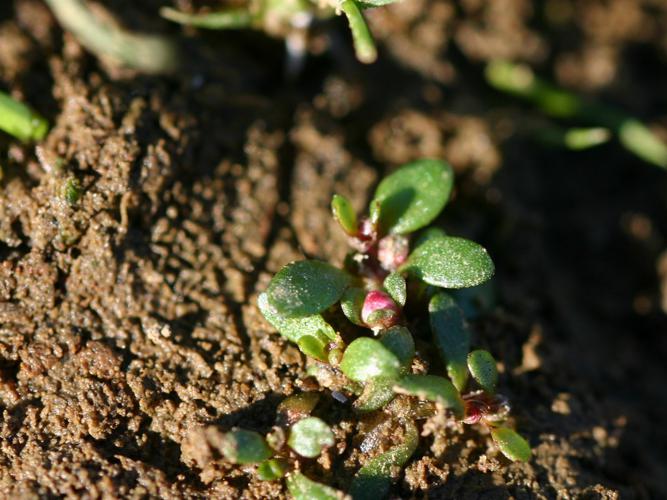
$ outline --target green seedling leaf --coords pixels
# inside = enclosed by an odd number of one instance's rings
[[[429,284],[443,288],[456,289],[477,286],[491,278],[494,272],[494,265],[486,250],[477,243],[463,238],[451,237],[435,231],[430,231],[427,238],[420,239],[407,261],[399,270],[406,272],[410,275]]]
[[[294,498],[294,500],[342,500],[346,496],[341,492],[332,488],[311,480],[301,473],[297,471],[290,474],[286,481],[287,487],[289,492]]]
[[[3,92],[0,92],[0,129],[13,136],[23,142],[43,139],[48,131],[48,122],[24,104],[12,98]]]
[[[318,314],[294,318],[285,316],[279,313],[270,303],[266,293],[262,293],[258,298],[258,306],[263,315],[267,320],[279,333],[292,342],[297,343],[302,336],[308,335],[320,339],[324,337],[331,340],[336,340],[336,333],[332,327]]]
[[[476,350],[469,353],[467,360],[469,370],[474,380],[486,391],[490,393],[494,393],[498,379],[498,375],[495,358],[486,350]]]
[[[313,458],[319,456],[324,448],[332,446],[335,444],[333,432],[325,422],[316,417],[308,417],[298,421],[298,422],[292,426],[288,440],[288,444],[295,452],[304,457]]]
[[[667,169],[667,145],[650,130],[638,120],[631,119],[627,119],[622,122],[618,129],[619,140],[625,148],[633,153],[645,161]]]
[[[463,416],[464,408],[464,403],[458,391],[450,381],[446,378],[433,375],[405,375],[394,387],[395,392],[419,397],[419,398],[435,402],[444,408],[452,410],[459,418]]]
[[[169,7],[162,7],[159,12],[162,17],[176,23],[207,29],[239,29],[252,26],[253,22],[253,17],[248,9],[232,9],[224,11],[201,14],[188,14]]]
[[[320,396],[317,392],[302,392],[304,393],[295,394],[284,399],[277,407],[277,412],[281,420],[288,425],[290,425],[310,415],[317,404]]]
[[[571,128],[564,132],[563,137],[563,144],[569,149],[577,151],[579,150],[583,150],[603,144],[609,141],[612,135],[609,129],[602,127],[595,127],[591,128]]]
[[[409,421],[405,425],[405,437],[402,443],[372,459],[356,473],[351,485],[350,494],[354,500],[375,500],[388,496],[392,481],[392,469],[402,468],[416,450],[418,443],[418,431],[413,422]]]
[[[363,289],[355,287],[349,287],[344,293],[341,299],[341,308],[346,317],[353,323],[360,326],[366,326],[361,317],[361,313],[366,295],[366,293]]]
[[[407,373],[411,367],[415,352],[415,345],[413,337],[409,330],[402,326],[394,326],[384,332],[380,338],[381,344],[394,354],[399,361],[401,366],[401,374]]]
[[[399,272],[392,272],[385,279],[383,285],[385,289],[396,303],[401,306],[405,305],[407,298],[407,287],[405,278]]]
[[[348,199],[340,195],[336,194],[333,197],[331,205],[333,215],[346,233],[351,236],[357,235],[358,230],[358,223],[355,211]]]
[[[314,335],[305,334],[301,336],[296,343],[303,354],[326,363],[328,359],[327,347],[330,340],[319,331]]]
[[[466,363],[470,347],[470,334],[465,325],[462,312],[452,297],[446,293],[440,292],[432,297],[429,303],[429,310],[431,329],[437,346],[446,364],[447,372],[455,387],[460,391],[464,390],[468,375]]]
[[[258,463],[268,459],[272,456],[272,451],[262,436],[256,432],[239,429],[233,430],[225,434],[224,441],[222,445],[221,450],[226,459],[233,463],[244,464]]]
[[[509,459],[513,461],[519,461],[526,462],[530,460],[531,454],[531,449],[529,443],[515,431],[509,428],[503,427],[492,428],[491,433],[492,437],[499,450]]]
[[[347,17],[352,35],[355,52],[358,60],[364,63],[371,63],[375,61],[377,57],[377,50],[373,39],[359,6],[355,0],[344,0],[340,6],[341,10]]]
[[[342,271],[324,262],[313,260],[306,260],[291,263],[281,269],[273,278],[266,292],[270,303],[282,315],[292,317],[313,315],[325,310],[339,300],[349,283],[349,276]]]
[[[453,183],[453,172],[449,165],[441,161],[425,159],[405,165],[384,179],[379,185],[376,191],[374,201],[380,202],[380,223],[382,230],[400,234],[405,234],[413,232],[427,225],[434,220],[444,207],[449,197]]]
[[[355,410],[362,412],[368,412],[377,410],[382,408],[392,400],[395,396],[394,389],[395,379],[390,379],[376,378],[367,382],[364,387],[363,391],[359,397],[355,400],[354,405]]]
[[[282,478],[286,473],[288,465],[284,459],[274,458],[263,462],[258,466],[257,471],[258,479],[266,481],[271,481]]]
[[[344,353],[340,366],[341,371],[350,379],[357,382],[364,382],[379,377],[390,379],[398,378],[401,366],[401,362],[393,352],[386,347],[379,341],[371,338],[361,337],[350,343]]]

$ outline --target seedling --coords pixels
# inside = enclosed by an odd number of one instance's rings
[[[499,90],[523,99],[531,103],[548,115],[557,118],[577,121],[593,125],[593,128],[574,128],[567,130],[553,128],[549,134],[548,140],[561,143],[570,149],[583,149],[607,142],[613,131],[624,148],[645,161],[667,169],[667,145],[647,127],[635,118],[619,110],[589,101],[573,93],[550,84],[538,78],[528,66],[498,60],[490,63],[486,69],[486,78],[489,84]]]
[[[47,121],[24,104],[12,98],[6,94],[0,91],[0,129],[24,142],[34,141],[38,141],[44,138],[49,129]]]
[[[525,461],[530,459],[530,448],[525,439],[505,425],[510,409],[506,398],[496,393],[498,374],[495,360],[487,350],[470,350],[471,336],[462,311],[451,292],[480,286],[492,277],[495,267],[486,250],[475,242],[447,234],[441,229],[428,227],[445,207],[452,189],[454,175],[448,164],[435,160],[420,160],[402,167],[379,183],[367,216],[359,218],[346,198],[336,194],[332,201],[332,214],[348,237],[352,249],[342,269],[314,259],[289,263],[274,276],[265,293],[260,294],[258,304],[267,321],[311,359],[308,371],[322,386],[352,402],[353,409],[360,414],[376,412],[377,431],[369,431],[368,436],[383,435],[380,429],[392,428],[400,438],[383,446],[387,450],[372,457],[357,473],[349,489],[353,499],[382,497],[390,491],[392,471],[403,466],[415,451],[418,441],[417,421],[440,412],[465,424],[480,424],[488,427],[499,451],[511,460]],[[306,418],[294,425],[287,444],[302,457],[318,456],[322,446],[333,446],[333,437],[320,419]],[[413,364],[417,356],[413,331],[422,333],[424,323],[430,323],[431,338],[442,362],[442,372],[429,374],[413,372],[425,363]],[[313,482],[299,472],[289,477],[287,485],[296,498],[334,498],[341,493]],[[313,409],[307,400],[292,400],[293,413],[303,416]],[[361,446],[363,452],[372,452],[381,439],[368,437]],[[467,308],[473,302],[463,294]]]
[[[371,63],[378,57],[374,41],[362,12],[365,9],[391,4],[398,0],[250,0],[247,7],[203,14],[190,14],[166,7],[159,10],[162,16],[174,22],[206,29],[239,29],[248,28],[262,30],[270,35],[286,39],[288,52],[302,51],[305,44],[304,36],[307,29],[315,19],[329,18],[335,15],[345,15],[349,23],[356,55],[361,62]]]
[[[127,31],[119,26],[107,12],[99,16],[99,8],[91,9],[87,3],[81,0],[45,0],[63,28],[71,32],[83,46],[97,56],[109,59],[116,63],[142,72],[155,74],[174,72],[180,65],[180,53],[177,45],[171,40],[163,36],[151,34]]]

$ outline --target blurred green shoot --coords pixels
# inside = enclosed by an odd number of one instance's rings
[[[0,91],[0,129],[15,137],[23,142],[43,139],[48,131],[48,122],[24,104],[12,98],[6,94]]]
[[[87,4],[81,0],[45,0],[64,29],[72,33],[83,46],[98,57],[106,57],[124,66],[146,73],[157,74],[174,72],[180,65],[180,55],[177,45],[171,40],[163,36],[132,32],[126,31],[121,28],[107,16],[101,16],[91,10]]]
[[[663,168],[667,168],[667,145],[638,120],[616,109],[587,101],[573,93],[550,84],[538,78],[529,66],[498,60],[490,62],[486,69],[486,79],[489,84],[499,90],[531,102],[546,114],[557,118],[577,120],[597,126],[595,129],[571,129],[563,134],[563,144],[572,149],[583,149],[602,142],[607,138],[603,129],[608,129],[617,135],[620,142],[628,150],[643,160]]]

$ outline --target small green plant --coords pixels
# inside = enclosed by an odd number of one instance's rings
[[[162,8],[160,12],[163,17],[177,23],[208,29],[234,29],[249,28],[262,30],[273,36],[284,38],[288,41],[288,47],[300,47],[304,45],[302,38],[309,25],[317,18],[325,18],[341,14],[347,17],[352,35],[356,55],[361,62],[368,63],[375,61],[377,52],[374,41],[362,12],[363,10],[393,3],[398,0],[250,0],[247,7],[201,14],[189,14],[170,8]]]
[[[582,122],[594,126],[590,128],[573,128],[564,130],[558,127],[549,127],[546,139],[553,143],[559,143],[570,149],[577,150],[589,148],[606,142],[615,134],[622,146],[633,154],[645,161],[663,168],[667,168],[667,145],[646,126],[635,118],[619,110],[597,103],[589,101],[573,93],[555,86],[537,77],[529,66],[500,60],[490,62],[486,69],[485,74],[488,84],[499,90],[530,102],[546,114],[555,118]]]
[[[259,296],[258,306],[269,323],[310,358],[309,374],[339,399],[352,400],[353,409],[360,414],[374,413],[377,427],[369,431],[360,448],[370,454],[390,428],[395,442],[384,444],[385,451],[374,456],[357,473],[349,489],[353,499],[382,497],[390,491],[393,470],[404,466],[418,445],[417,421],[440,412],[466,424],[484,424],[500,451],[511,460],[527,461],[532,453],[526,440],[504,424],[510,412],[507,399],[496,393],[498,375],[494,358],[485,350],[470,350],[471,336],[462,311],[452,294],[454,290],[477,287],[491,278],[495,267],[486,250],[475,242],[446,234],[442,229],[427,227],[443,210],[453,187],[453,174],[450,166],[438,160],[421,160],[402,167],[379,183],[367,217],[358,218],[348,199],[336,194],[331,209],[353,248],[341,269],[315,259],[289,263],[274,276],[265,292]],[[315,457],[323,446],[333,446],[333,437],[327,433],[323,421],[304,419],[293,427],[287,444],[302,457]],[[290,474],[287,485],[296,498],[333,498],[340,494],[299,474]],[[431,360],[416,352],[415,339],[430,335],[442,361],[442,374],[427,374],[425,368]],[[437,367],[437,358],[431,365]]]
[[[0,129],[24,142],[37,141],[43,139],[47,132],[49,127],[47,121],[24,104],[12,98],[6,94],[0,91]]]

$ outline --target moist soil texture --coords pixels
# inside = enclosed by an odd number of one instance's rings
[[[475,345],[489,349],[501,363],[500,391],[512,400],[513,422],[530,441],[534,455],[529,464],[511,463],[499,454],[485,430],[429,421],[420,424],[421,444],[392,487],[392,498],[494,499],[515,498],[667,498],[667,363],[667,173],[630,155],[615,142],[577,153],[540,142],[538,131],[549,122],[535,110],[487,87],[482,73],[485,63],[498,57],[527,62],[543,76],[581,94],[628,111],[667,139],[667,4],[660,0],[435,1],[411,0],[367,13],[380,50],[378,62],[367,67],[355,61],[346,24],[341,18],[316,24],[302,70],[286,79],[284,42],[254,31],[208,32],[179,28],[156,15],[164,4],[188,10],[220,7],[223,3],[108,0],[103,6],[129,29],[173,35],[185,54],[179,73],[168,76],[145,76],[96,58],[60,27],[40,0],[10,0],[0,3],[0,88],[31,104],[52,123],[48,136],[38,145],[24,145],[2,134],[0,143],[0,498],[285,498],[284,483],[258,481],[252,467],[231,465],[220,457],[221,435],[236,426],[266,433],[273,425],[280,400],[304,388],[306,359],[264,321],[255,302],[275,272],[288,262],[306,256],[340,263],[348,247],[329,214],[331,195],[344,193],[361,212],[381,176],[404,162],[428,156],[449,160],[458,175],[455,193],[439,222],[451,233],[484,243],[496,263],[495,307],[471,322]],[[303,466],[310,477],[346,490],[356,469],[368,460],[355,437],[366,428],[346,404],[329,397],[317,410],[335,431],[337,445]],[[78,200],[63,194],[75,178],[81,184]]]

